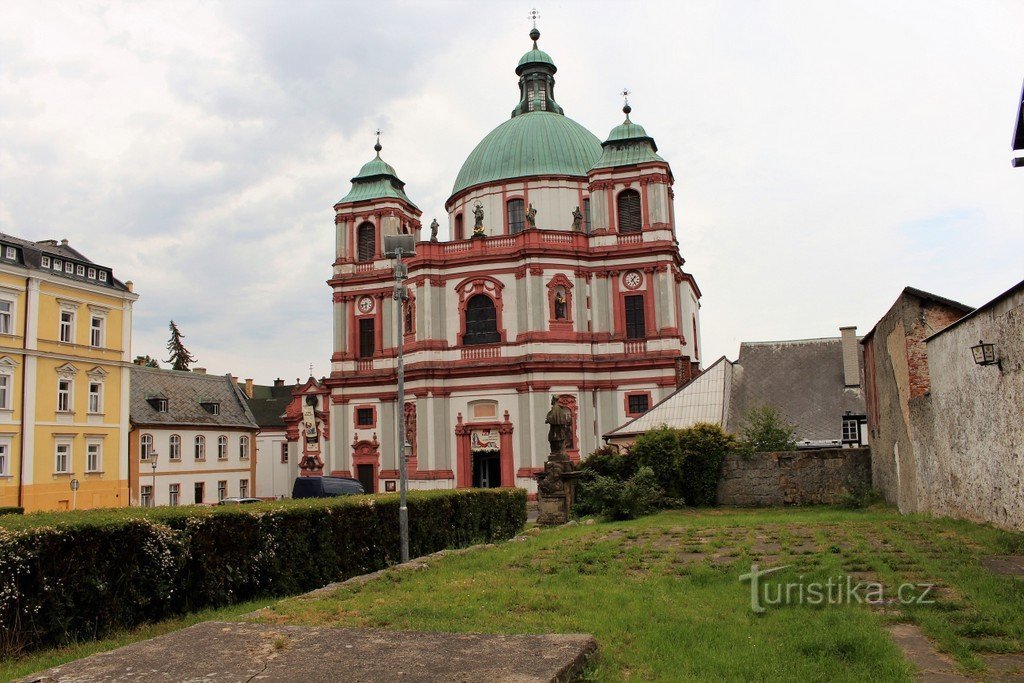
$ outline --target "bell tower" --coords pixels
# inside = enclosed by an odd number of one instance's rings
[[[364,165],[356,176],[351,179],[352,186],[349,192],[335,204],[336,244],[335,274],[342,274],[359,268],[359,264],[369,264],[383,257],[383,239],[385,235],[406,234],[418,235],[421,225],[420,220],[421,212],[405,193],[404,184],[398,177],[395,169],[381,158],[380,130],[376,132],[377,138],[374,148],[376,156]]]

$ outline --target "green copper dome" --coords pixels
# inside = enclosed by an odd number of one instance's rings
[[[554,69],[555,67],[553,60],[547,53],[535,47],[523,55],[518,64],[519,67],[529,64],[537,63],[548,64]]]
[[[657,162],[668,163],[657,154],[657,146],[653,138],[648,135],[643,127],[631,121],[629,117],[631,109],[628,104],[623,108],[626,118],[624,122],[612,129],[606,141],[602,143],[602,153],[599,160],[591,168],[605,168],[632,165],[650,162]]]
[[[535,111],[516,115],[493,130],[479,143],[466,160],[457,176],[452,192],[452,196],[473,185],[517,178],[546,175],[563,175],[583,177],[601,156],[602,150],[600,140],[580,124],[557,112]]]
[[[379,142],[373,147],[377,153],[375,158],[364,164],[357,175],[351,179],[352,187],[347,195],[336,203],[351,203],[386,198],[402,200],[414,208],[417,208],[404,192],[404,184],[397,176],[395,169],[381,159],[380,154],[382,148]]]

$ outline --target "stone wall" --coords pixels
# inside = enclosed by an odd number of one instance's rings
[[[724,462],[717,495],[719,505],[764,506],[837,503],[853,487],[869,487],[871,483],[871,457],[869,448],[836,449],[759,453],[748,456],[729,455]]]
[[[910,402],[913,445],[917,462],[917,509],[931,513],[990,523],[1007,528],[1024,529],[1024,383],[1024,286],[1018,286],[1015,291],[926,341],[931,374],[930,394]],[[1001,365],[982,366],[975,364],[970,348],[981,339],[994,345]]]

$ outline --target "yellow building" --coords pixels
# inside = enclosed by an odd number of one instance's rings
[[[93,263],[62,240],[33,242],[0,233],[0,506],[23,506],[26,511],[128,506],[129,372],[133,302],[137,299],[130,284],[116,280],[110,268]]]

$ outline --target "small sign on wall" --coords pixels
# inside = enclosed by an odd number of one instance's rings
[[[385,481],[385,492],[395,492],[397,489],[397,482],[393,481]]]

